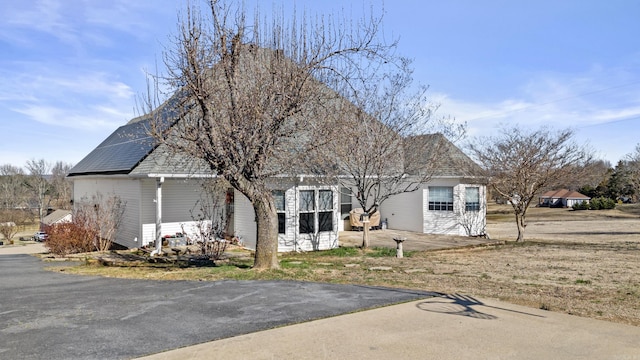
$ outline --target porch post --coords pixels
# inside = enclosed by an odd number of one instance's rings
[[[162,185],[164,181],[164,177],[156,178],[156,186],[157,184],[156,193],[156,250],[153,252],[156,254],[162,254],[162,233],[161,229],[162,219]]]

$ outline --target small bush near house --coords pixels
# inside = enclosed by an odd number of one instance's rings
[[[57,224],[49,228],[48,232],[49,236],[46,245],[53,254],[60,255],[66,255],[70,254],[94,251],[96,248],[95,238],[96,240],[96,231],[91,230],[90,228],[76,222],[72,222],[70,223],[65,223]]]
[[[614,200],[609,198],[603,197],[599,197],[592,199],[589,205],[591,210],[612,209],[614,209],[616,204]]]
[[[573,204],[572,206],[573,210],[587,210],[590,208],[590,204],[588,202],[584,201],[582,202]]]
[[[589,203],[585,202],[578,203],[573,205],[572,208],[575,210],[597,210],[610,209],[614,209],[616,205],[615,201],[609,198],[603,197],[592,198]]]

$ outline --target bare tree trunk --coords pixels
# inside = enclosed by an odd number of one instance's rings
[[[362,248],[364,249],[369,248],[370,244],[369,233],[369,226],[370,222],[368,221],[363,221],[363,241]]]
[[[278,239],[278,230],[277,215],[274,202],[269,197],[262,194],[257,194],[254,199],[250,199],[253,205],[256,214],[257,232],[259,239],[256,245],[254,268],[259,270],[268,269],[277,269],[279,266],[277,255]]]
[[[516,215],[516,222],[518,231],[518,235],[516,241],[517,242],[523,242],[524,240],[524,233],[526,225],[525,222],[525,216],[516,212],[515,217]]]

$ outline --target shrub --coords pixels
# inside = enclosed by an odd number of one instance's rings
[[[57,224],[50,227],[48,231],[49,237],[46,242],[46,245],[53,254],[60,255],[66,255],[76,253],[88,252],[96,250],[96,232],[89,227],[74,221],[75,222]]]
[[[588,202],[582,201],[584,202],[576,203],[571,207],[575,210],[586,210],[590,209],[590,205]]]
[[[614,209],[616,204],[615,201],[609,198],[603,197],[592,198],[591,200],[589,208],[592,210],[610,209]]]
[[[7,222],[5,223],[0,223],[0,234],[2,234],[4,238],[8,243],[9,244],[13,244],[13,238],[16,234],[18,230],[17,226],[12,222]]]
[[[571,207],[575,210],[595,210],[610,209],[614,209],[616,205],[615,201],[609,198],[603,197],[597,197],[591,199],[590,203],[582,202],[574,205]]]

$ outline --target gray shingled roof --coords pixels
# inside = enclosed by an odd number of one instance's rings
[[[209,167],[201,160],[172,152],[166,144],[162,144],[156,148],[129,173],[133,176],[144,176],[150,174],[181,174],[193,176],[194,175],[208,175],[212,173]]]
[[[405,170],[408,174],[415,175],[419,174],[423,175],[427,174],[438,177],[467,177],[482,176],[482,168],[443,135],[437,133],[409,137],[405,139]]]
[[[181,154],[175,154],[165,145],[158,146],[156,140],[148,133],[153,118],[161,119],[165,125],[174,124],[181,114],[188,113],[188,109],[183,103],[184,97],[178,92],[151,114],[133,119],[125,125],[120,127],[80,162],[70,170],[69,176],[100,174],[128,174],[132,176],[143,176],[151,174],[211,174],[209,167],[200,161]],[[402,171],[403,164],[407,174],[423,174],[427,170],[435,176],[472,176],[479,173],[479,167],[459,149],[440,134],[432,134],[411,137],[406,139],[404,149],[405,161],[398,160],[398,171]],[[297,138],[288,146],[296,146]],[[292,163],[287,163],[287,168],[291,171]],[[327,89],[333,95],[333,90]],[[273,164],[277,170],[278,164]]]

